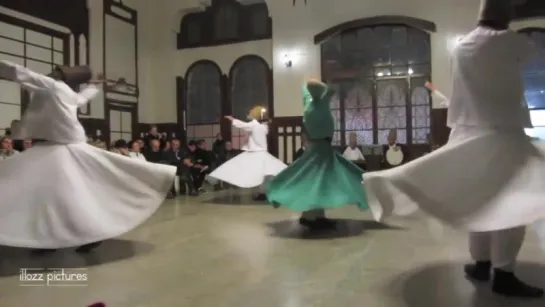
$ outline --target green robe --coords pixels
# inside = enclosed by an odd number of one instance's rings
[[[365,192],[361,184],[363,171],[357,166],[345,158],[332,147],[330,142],[334,132],[334,119],[331,113],[330,102],[334,92],[326,86],[313,84],[303,86],[303,100],[304,108],[303,123],[310,143],[301,157],[280,173],[269,183],[267,195],[269,201],[278,207],[284,207],[296,211],[304,211],[321,208],[325,209],[339,207],[347,205],[356,205],[361,209],[367,209],[367,201]]]

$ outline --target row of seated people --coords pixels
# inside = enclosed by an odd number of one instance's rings
[[[4,160],[11,156],[15,155],[32,147],[32,140],[29,139],[25,140],[14,140],[10,137],[8,132],[8,134],[1,137],[0,142],[0,160]]]
[[[177,174],[179,178],[181,193],[185,192],[189,195],[195,196],[205,192],[203,185],[206,175],[221,164],[237,155],[239,151],[232,148],[231,142],[221,142],[221,147],[217,141],[213,150],[208,150],[205,140],[192,140],[188,142],[186,146],[182,146],[180,140],[175,138],[167,141],[163,141],[158,138],[134,139],[128,143],[123,140],[119,140],[112,144],[113,151],[135,158],[141,159],[153,163],[159,163],[173,165],[178,169]],[[171,198],[176,196],[176,188],[173,186],[169,195]],[[170,146],[165,146],[165,144],[170,144]],[[188,190],[185,190],[186,185]]]

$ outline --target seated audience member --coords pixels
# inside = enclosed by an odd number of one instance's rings
[[[215,159],[213,152],[207,149],[207,145],[206,141],[201,139],[196,141],[197,147],[195,153],[196,158],[198,163],[205,166],[204,170],[203,171],[208,173],[211,169],[213,165],[213,163]]]
[[[344,157],[357,165],[362,168],[365,169],[365,159],[361,151],[357,146],[357,135],[354,133],[350,133],[349,138],[349,145],[345,150],[343,154]]]
[[[155,125],[151,125],[149,131],[144,138],[143,142],[144,140],[146,150],[149,150],[151,147],[151,141],[154,140],[158,140],[160,143],[160,148],[164,148],[165,143],[166,139],[162,133],[161,135],[158,131],[158,127]]]
[[[166,152],[170,151],[171,147],[171,141],[165,141],[164,144],[163,150]]]
[[[22,122],[19,120],[13,120],[11,123],[10,130],[12,142],[13,149],[19,152],[25,151],[24,150],[24,134]]]
[[[13,147],[13,142],[11,138],[7,136],[4,136],[0,141],[0,160],[4,160],[16,154],[18,154],[18,151],[14,150]]]
[[[126,141],[122,139],[115,141],[113,147],[111,151],[122,155],[125,156],[129,157],[129,151],[128,146]]]
[[[150,142],[150,148],[145,151],[144,154],[145,157],[148,162],[157,163],[168,163],[168,157],[167,159],[165,152],[160,148],[161,144],[159,140],[157,139],[152,139]]]
[[[139,145],[140,151],[142,154],[146,149],[146,144],[144,140],[140,138],[139,138],[135,140]]]
[[[198,147],[197,146],[197,142],[191,140],[188,144],[188,154],[184,159],[184,163],[189,169],[189,171],[193,180],[193,186],[197,192],[204,192],[202,186],[204,182],[206,175],[204,172],[207,166],[202,163],[202,159],[199,159],[200,156],[197,151]]]
[[[33,144],[32,139],[25,139],[23,142],[23,151],[24,151],[33,147]]]
[[[224,155],[225,153],[226,146],[225,145],[226,141],[223,138],[222,134],[220,133],[219,132],[216,136],[216,139],[212,146],[212,151],[214,154],[216,158],[217,158]]]
[[[233,158],[239,154],[241,153],[241,151],[233,148],[232,143],[233,142],[227,141],[223,144],[225,144],[225,148],[220,156],[218,156],[218,166]]]
[[[166,154],[161,148],[161,144],[159,140],[157,139],[152,139],[150,142],[150,147],[149,149],[145,151],[145,157],[147,161],[152,163],[169,164],[168,158]],[[173,198],[174,196],[170,191],[167,196],[167,198]]]
[[[304,153],[308,144],[308,142],[305,136],[303,134],[302,139],[302,144],[301,148],[299,148],[296,152],[294,156],[294,161],[300,158]]]
[[[140,160],[146,161],[145,155],[141,153],[141,142],[140,142],[137,140],[132,140],[134,141],[130,141],[128,145],[129,149],[129,156],[133,158],[142,159]]]
[[[190,196],[194,196],[199,195],[194,187],[194,183],[190,169],[184,162],[191,161],[191,156],[190,158],[189,153],[181,148],[181,143],[179,139],[174,138],[171,142],[171,149],[166,152],[170,164],[177,167],[177,175],[180,179],[180,189],[185,188],[182,183],[186,183],[189,190],[187,191]],[[171,192],[174,195],[176,195],[175,186],[173,185]]]

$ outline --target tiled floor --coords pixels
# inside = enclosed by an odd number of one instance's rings
[[[524,301],[500,299],[492,295],[486,286],[472,284],[464,279],[460,266],[467,258],[465,235],[443,227],[428,218],[420,217],[392,221],[389,226],[372,222],[370,215],[349,207],[330,212],[330,216],[341,219],[341,229],[327,237],[309,237],[294,222],[294,213],[274,209],[267,205],[253,203],[248,195],[236,198],[220,193],[194,198],[183,198],[167,201],[152,219],[126,236],[107,242],[93,254],[83,257],[70,251],[63,251],[44,258],[29,257],[28,251],[8,248],[0,248],[0,307],[83,307],[92,302],[103,301],[110,307],[386,307],[522,307],[545,306],[545,301]],[[87,286],[21,286],[18,270],[24,267],[88,268]],[[545,287],[545,263],[535,231],[530,232],[521,255],[520,274],[524,279]]]

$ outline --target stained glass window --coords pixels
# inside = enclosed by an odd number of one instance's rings
[[[430,117],[430,95],[428,90],[424,86],[426,80],[423,78],[413,78],[410,80],[411,86],[412,130],[412,143],[420,143],[424,144],[429,142],[428,136],[431,132],[430,128],[431,124]]]
[[[340,146],[342,144],[341,135],[341,120],[340,97],[340,86],[337,84],[330,84],[330,86],[335,92],[331,100],[331,110],[335,123],[335,131],[332,140],[332,145]]]
[[[186,105],[188,131],[192,129],[198,129],[198,133],[192,134],[188,132],[188,137],[211,138],[215,138],[215,135],[219,132],[217,128],[221,115],[221,74],[217,66],[212,63],[206,62],[196,64],[188,73],[187,78],[187,107]]]
[[[529,36],[538,50],[538,55],[527,64],[524,69],[525,95],[526,101],[530,109],[545,109],[545,29],[531,29],[529,30],[522,30],[522,32]]]
[[[268,80],[269,72],[269,68],[264,60],[251,56],[246,56],[237,61],[231,70],[230,77],[231,82],[230,91],[232,107],[232,115],[242,120],[246,120],[247,114],[252,107],[259,105],[269,108],[269,84]],[[239,144],[243,144],[246,136],[243,132],[233,128],[231,135],[233,145]]]
[[[387,136],[390,129],[397,129],[397,137],[399,143],[407,143],[407,136],[405,128],[407,127],[407,112],[406,108],[407,102],[406,96],[407,88],[406,80],[400,79],[392,79],[390,80],[382,80],[377,82],[377,122],[379,135],[378,138],[379,142],[386,142]]]
[[[344,119],[345,141],[346,145],[348,142],[350,133],[353,132],[357,134],[357,141],[359,145],[368,145],[373,144],[373,102],[372,91],[373,83],[366,80],[348,86],[344,102],[344,111],[345,115]]]
[[[382,144],[386,142],[390,129],[396,129],[399,143],[428,143],[426,136],[430,133],[430,107],[429,94],[423,86],[425,80],[429,80],[431,72],[431,51],[429,34],[424,31],[400,25],[386,25],[382,26],[365,27],[344,32],[323,43],[322,48],[324,79],[343,84],[339,95],[331,102],[334,115],[341,125],[336,142],[347,145],[350,132],[355,132],[361,145]]]

